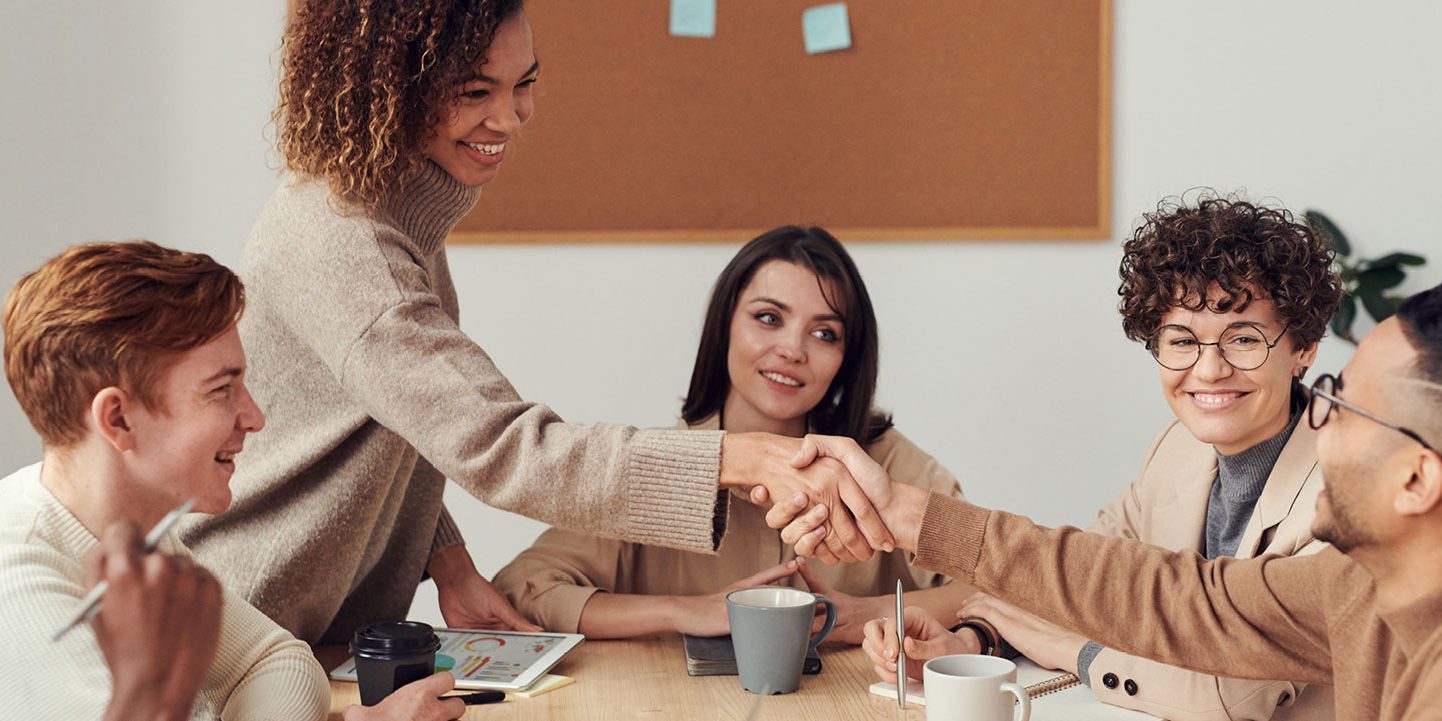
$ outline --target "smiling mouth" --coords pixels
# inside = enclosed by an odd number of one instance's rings
[[[763,371],[759,374],[765,378],[774,382],[791,387],[799,388],[804,385],[800,381],[778,373],[767,371]]]
[[[484,155],[498,155],[504,151],[506,143],[490,144],[463,142],[464,145]]]
[[[1229,391],[1227,392],[1187,392],[1196,405],[1204,409],[1221,409],[1250,394],[1251,392]]]

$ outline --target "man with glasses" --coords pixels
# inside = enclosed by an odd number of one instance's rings
[[[1325,243],[1285,211],[1230,198],[1204,197],[1194,204],[1170,203],[1149,214],[1125,245],[1120,272],[1120,307],[1125,335],[1146,347],[1156,361],[1162,395],[1175,417],[1164,425],[1145,454],[1139,477],[1111,504],[1103,508],[1089,530],[1103,535],[1138,540],[1175,551],[1194,551],[1208,558],[1312,554],[1325,547],[1311,532],[1316,497],[1322,487],[1313,430],[1301,421],[1308,396],[1300,383],[1340,302],[1340,283],[1332,269],[1333,253]],[[925,624],[942,631],[960,619],[967,624],[914,658],[919,663],[934,655],[964,652],[976,621],[986,622],[1019,651],[1044,666],[1076,673],[1100,701],[1179,721],[1325,721],[1331,718],[1331,690],[1282,677],[1261,681],[1199,673],[1126,653],[1045,621],[993,597],[976,596],[955,614]],[[883,637],[879,622],[871,630],[872,647]]]
[[[1367,336],[1341,374],[1318,379],[1307,416],[1318,433],[1318,451],[1325,479],[1313,527],[1316,536],[1335,546],[1309,556],[1214,560],[1066,528],[1045,530],[1020,517],[892,484],[843,439],[809,438],[806,450],[841,459],[868,491],[902,548],[916,551],[916,564],[960,579],[1049,620],[1066,623],[1108,646],[1198,671],[1245,678],[1290,678],[1334,687],[1338,719],[1442,719],[1442,456],[1436,450],[1442,442],[1442,285],[1412,297]],[[824,515],[781,502],[767,519],[774,525],[792,521],[782,535],[804,555],[818,544]],[[883,644],[897,643],[890,628]]]

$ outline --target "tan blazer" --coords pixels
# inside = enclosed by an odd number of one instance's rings
[[[779,531],[767,527],[764,510],[751,504],[738,493],[729,503],[727,532],[716,555],[707,555],[607,539],[561,529],[550,529],[495,576],[493,582],[522,614],[551,631],[576,632],[584,604],[598,591],[637,594],[697,595],[714,593],[745,577],[795,557],[793,548],[781,542]],[[878,553],[866,561],[832,566],[817,563],[811,567],[822,581],[843,594],[873,596],[891,592],[898,578],[908,590],[942,585],[946,577],[909,564],[904,551]],[[963,499],[958,482],[942,465],[892,428],[864,450],[897,481]],[[716,429],[715,418],[693,427],[697,429]],[[792,576],[782,583],[805,588],[798,576]]]
[[[1179,721],[1333,719],[1332,689],[1284,681],[1256,681],[1225,678],[1196,673],[1107,649],[1096,656],[1089,670],[1091,686],[1098,700]],[[1215,448],[1194,438],[1181,422],[1174,420],[1165,426],[1148,451],[1139,479],[1113,503],[1102,509],[1089,531],[1136,540],[1173,550],[1202,552],[1208,499],[1218,471]],[[1316,498],[1323,485],[1315,447],[1316,432],[1303,420],[1298,423],[1273,468],[1235,554],[1239,559],[1265,554],[1288,556],[1314,553],[1328,546],[1310,534]]]

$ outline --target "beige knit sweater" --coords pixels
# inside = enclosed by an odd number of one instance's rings
[[[7,648],[0,658],[0,718],[30,721],[71,721],[102,718],[111,696],[111,676],[89,623],[78,627],[57,643],[50,642],[51,633],[70,619],[85,593],[83,559],[99,542],[40,482],[40,464],[33,464],[0,481],[0,629]],[[233,721],[303,721],[324,719],[330,704],[329,682],[307,645],[292,637],[229,590],[224,593],[218,650],[193,709],[193,718]],[[172,537],[162,540],[161,550],[168,553],[187,553]]]
[[[1372,577],[1359,565],[1331,547],[1311,556],[1204,559],[1195,552],[1173,552],[1134,541],[1083,533],[1074,528],[1044,529],[1023,518],[933,494],[924,513],[915,563],[963,580],[1050,621],[1072,628],[1106,646],[1199,672],[1249,679],[1283,678],[1334,686],[1336,718],[1342,721],[1418,721],[1442,718],[1442,594],[1425,598],[1403,608],[1380,610]]]
[[[247,242],[242,272],[250,304],[239,328],[250,362],[249,386],[267,417],[267,426],[248,441],[232,483],[236,498],[229,512],[183,528],[182,537],[223,581],[300,638],[319,643],[344,643],[362,622],[404,618],[433,547],[460,541],[441,504],[447,476],[490,505],[599,535],[711,553],[725,528],[717,493],[721,433],[567,424],[547,407],[523,400],[482,349],[459,329],[456,295],[447,265],[444,237],[480,196],[428,162],[403,192],[371,214],[333,199],[322,179],[290,178],[270,198]],[[521,300],[495,313],[530,312]]]

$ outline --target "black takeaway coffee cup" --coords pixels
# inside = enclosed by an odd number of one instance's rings
[[[351,645],[351,651],[355,659],[362,706],[373,706],[404,685],[427,677],[434,673],[435,657],[441,643],[432,627],[424,623],[408,621],[392,621],[366,625],[356,630]]]

